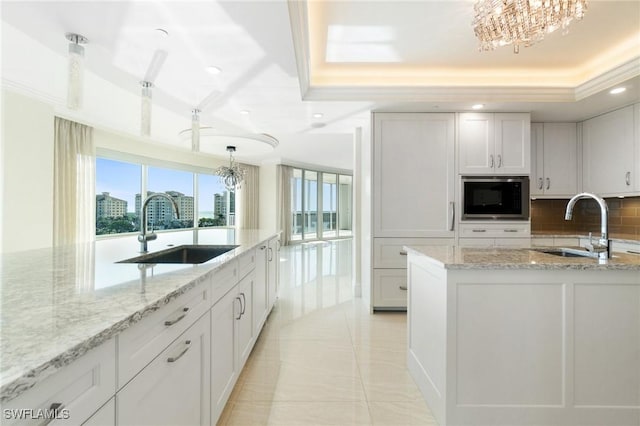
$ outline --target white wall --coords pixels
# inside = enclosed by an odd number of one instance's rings
[[[277,219],[277,164],[269,163],[271,164],[264,164],[260,166],[260,175],[259,216],[259,225],[261,229],[273,230],[275,231],[279,230],[279,225]]]
[[[51,246],[53,239],[53,166],[54,144],[54,116],[53,107],[7,90],[2,90],[2,147],[3,153],[1,166],[3,178],[2,195],[2,243],[1,252],[10,252]]]

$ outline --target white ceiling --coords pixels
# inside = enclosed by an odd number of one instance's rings
[[[514,54],[509,46],[493,52],[479,52],[470,25],[473,1],[284,1],[93,1],[2,1],[2,20],[63,57],[67,52],[66,32],[78,32],[91,40],[86,47],[86,69],[136,95],[156,49],[166,50],[169,54],[155,82],[154,103],[180,116],[163,142],[185,144],[177,133],[189,127],[192,109],[215,91],[220,93],[202,113],[201,123],[227,134],[268,133],[282,141],[273,152],[256,157],[259,162],[280,160],[351,169],[353,128],[367,125],[370,110],[435,111],[467,111],[472,103],[483,102],[490,111],[530,111],[534,120],[567,121],[581,120],[640,99],[640,3],[636,1],[591,1],[585,20],[571,24],[569,35],[551,34],[543,42]],[[627,84],[628,91],[615,98],[603,90],[614,84]],[[204,68],[214,65],[223,71],[213,76]],[[160,37],[157,28],[167,30],[169,37]]]

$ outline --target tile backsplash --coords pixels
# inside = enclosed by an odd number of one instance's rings
[[[568,199],[542,200],[531,200],[531,230],[535,233],[570,233],[587,234],[592,231],[594,235],[598,235],[600,228],[600,210],[595,200],[581,200],[575,205],[572,221],[565,221],[564,216]],[[618,238],[640,240],[640,197],[629,197],[625,198],[606,198],[609,211],[609,232],[611,237]]]

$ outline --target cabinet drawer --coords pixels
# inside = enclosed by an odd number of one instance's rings
[[[118,337],[118,388],[122,387],[169,345],[196,320],[210,308],[210,289],[208,283],[199,286],[166,305],[154,313],[143,319],[137,324],[123,331]]]
[[[230,290],[236,285],[239,279],[238,274],[238,262],[236,258],[231,260],[213,272],[212,281],[212,305],[214,304]]]
[[[375,269],[373,279],[374,309],[397,308],[406,308],[407,304],[407,274],[406,270],[400,269]]]
[[[375,238],[373,246],[373,264],[374,268],[401,268],[406,269],[407,265],[407,257],[402,246],[416,246],[414,247],[442,245],[449,246],[454,245],[454,238]]]
[[[111,339],[61,369],[16,398],[2,405],[3,411],[2,425],[40,425],[47,421],[41,418],[29,421],[29,419],[14,420],[6,418],[7,410],[18,410],[33,409],[35,415],[37,410],[43,410],[50,409],[53,404],[61,404],[58,413],[58,419],[51,421],[48,425],[78,425],[86,420],[113,396],[116,390],[115,339]]]
[[[524,224],[520,223],[506,224],[487,224],[483,223],[471,224],[460,224],[460,237],[467,238],[515,238],[530,237],[530,225],[528,222]]]
[[[238,258],[238,278],[241,279],[245,277],[248,274],[255,269],[256,261],[256,254],[255,249],[251,249],[242,255]]]

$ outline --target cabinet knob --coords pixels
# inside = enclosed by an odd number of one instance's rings
[[[498,160],[498,164],[497,167],[500,168],[502,167],[502,157],[499,153],[497,156]]]
[[[541,190],[543,189],[543,178],[541,177],[539,178],[538,179],[538,189]]]
[[[625,175],[625,181],[627,186],[630,186],[631,184],[631,172],[629,171],[627,171]]]
[[[490,155],[490,167],[493,168],[494,166],[494,156],[492,155]]]
[[[546,180],[546,189],[549,190],[550,188],[550,178],[547,177]]]
[[[403,291],[407,291],[407,286],[405,285],[399,285],[399,289]]]

